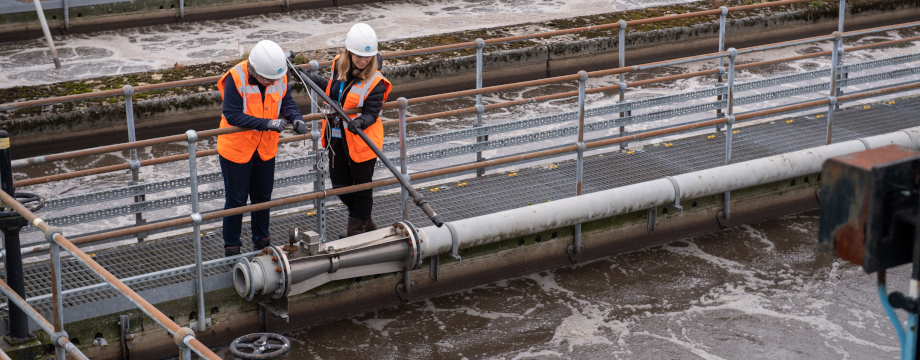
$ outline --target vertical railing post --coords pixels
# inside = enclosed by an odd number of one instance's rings
[[[718,52],[723,52],[724,50],[726,30],[726,18],[728,11],[727,7],[721,6],[719,37]],[[723,82],[723,79],[725,74],[724,61],[724,57],[718,57],[718,82],[715,87],[720,87]],[[717,118],[721,118],[724,117],[721,108],[717,108],[716,111]],[[716,132],[721,131],[722,124],[716,124]],[[717,96],[717,101],[721,102],[723,98],[722,94]]]
[[[626,67],[625,58],[626,39],[625,35],[627,24],[626,20],[619,20],[618,49],[619,60],[618,67]],[[625,79],[625,73],[621,73],[619,80],[619,103],[625,102],[625,93],[627,86]],[[619,114],[620,118],[631,116],[631,111],[626,111]],[[624,136],[626,132],[625,129],[625,125],[619,127],[620,136]],[[622,142],[620,145],[620,149],[624,149],[629,146],[627,142]]]
[[[189,155],[189,171],[190,197],[192,209],[191,217],[193,221],[193,235],[195,250],[195,255],[198,315],[197,317],[198,325],[196,331],[204,331],[207,327],[204,298],[202,246],[200,228],[202,217],[199,211],[199,205],[197,173],[196,145],[198,138],[197,132],[193,130],[186,131]]]
[[[52,232],[48,239],[50,245],[51,263],[52,268],[51,275],[54,326],[55,332],[59,333],[63,332],[63,300],[61,292],[62,290],[62,279],[60,255],[60,246],[52,240],[56,233]],[[54,342],[55,347],[56,359],[60,360],[64,360],[66,355],[66,349],[56,342]]]
[[[476,38],[476,89],[482,89],[483,71],[483,49],[485,45],[484,40],[480,38]],[[476,94],[476,104],[475,106],[477,111],[476,120],[474,127],[482,127],[482,113],[485,111],[482,103],[482,94]],[[477,143],[488,141],[488,135],[477,136]],[[481,150],[476,153],[476,161],[479,162],[484,161]],[[480,168],[476,170],[477,172],[477,176],[481,176],[485,174],[485,168]]]
[[[184,0],[179,0],[179,6],[180,4],[179,11],[179,17],[180,19],[184,19],[185,18],[184,5]]]
[[[586,148],[584,141],[585,113],[585,94],[586,82],[588,78],[587,72],[579,70],[578,99],[579,129],[578,133],[577,150],[576,179],[576,196],[582,195],[583,185],[584,152]],[[574,244],[568,248],[570,254],[579,254],[582,249],[581,223],[574,225]]]
[[[6,281],[10,288],[22,298],[26,299],[19,231],[28,224],[28,220],[14,214],[0,219],[0,230],[3,234],[4,248],[6,252],[5,261]],[[0,189],[15,198],[15,188],[13,184],[9,136],[7,131],[0,129]],[[25,312],[11,301],[7,300],[8,307],[9,333],[10,337],[16,340],[25,340],[32,336],[28,329],[29,320]]]
[[[64,30],[70,30],[71,27],[69,21],[69,0],[63,0],[63,6],[64,26]]]
[[[832,144],[833,120],[834,111],[839,108],[839,104],[837,100],[838,91],[837,70],[839,61],[842,54],[842,37],[840,32],[833,32],[834,38],[830,71],[829,104],[827,117],[826,144]]]
[[[313,170],[315,175],[314,188],[314,192],[325,191],[325,171],[321,165],[323,161],[324,151],[320,147],[320,141],[321,133],[319,120],[311,120],[311,126],[312,130],[311,133],[312,147],[315,158],[314,159]],[[325,203],[326,199],[324,197],[314,200],[314,207],[316,218],[316,230],[320,237],[321,243],[326,241]],[[312,113],[318,113],[317,94],[310,90],[311,108]],[[316,75],[320,66],[316,60],[309,61],[311,75]]]
[[[43,31],[48,45],[50,50],[51,55],[56,68],[59,69],[62,67],[51,36],[43,10],[39,0],[33,0],[40,22]]]
[[[725,165],[731,164],[731,153],[733,130],[733,125],[735,121],[733,114],[734,83],[735,77],[735,65],[738,52],[735,48],[729,48],[729,68],[727,73],[728,77],[728,100],[726,130],[725,132],[726,138]],[[731,214],[730,203],[730,191],[725,191],[723,195],[724,206],[720,216],[726,220],[730,219]]]
[[[838,27],[838,32],[843,34],[844,30],[844,25],[846,5],[846,0],[840,0],[839,4]],[[837,62],[835,62],[834,66],[840,66],[842,59],[844,51],[841,40],[839,45],[835,44],[835,46],[839,46],[839,56]],[[847,72],[842,72],[837,76],[841,79],[845,79],[849,77]],[[842,95],[843,93],[839,87],[836,90],[836,96]],[[839,103],[838,105],[835,100],[835,109],[839,109]]]
[[[125,100],[126,117],[128,133],[128,140],[133,143],[137,140],[136,137],[135,122],[133,110],[133,98],[134,90],[131,85],[125,85],[123,88]],[[137,153],[137,149],[130,149],[131,154],[129,162],[133,180],[129,183],[133,186],[141,184],[139,177],[139,171],[141,164],[138,159]],[[135,221],[137,226],[145,225],[146,221],[143,217],[143,213],[139,212],[135,214]],[[134,195],[134,203],[141,203],[146,201],[145,194]],[[136,235],[139,242],[144,240],[146,233],[140,233]]]
[[[397,99],[399,110],[399,130],[400,152],[401,176],[405,177],[407,182],[409,181],[407,174],[407,141],[406,118],[406,111],[408,104],[407,98],[401,97]],[[408,220],[408,193],[404,187],[401,187],[401,211],[404,220]]]

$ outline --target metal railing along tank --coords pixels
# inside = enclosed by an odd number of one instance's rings
[[[406,155],[407,163],[416,163],[520,145],[536,140],[545,140],[575,135],[579,128],[572,126],[507,138],[488,140],[488,136],[510,131],[557,124],[577,119],[578,112],[574,111],[528,119],[406,139],[406,149],[460,139],[477,139],[476,143]],[[586,117],[600,117],[606,121],[588,123],[586,131],[590,132],[711,111],[728,110],[727,96],[730,86],[717,84],[714,88],[661,96],[586,109]],[[57,210],[89,204],[96,206],[103,202],[189,187],[189,178],[185,177],[48,200],[47,209]],[[733,98],[735,104],[746,104],[828,89],[830,69],[820,69],[797,74],[787,75],[734,85],[733,92],[744,92],[820,78],[828,78],[827,82]],[[180,195],[165,198],[106,208],[75,214],[49,218],[49,223],[60,226],[96,221],[121,216],[191,204],[190,195]],[[456,92],[407,100],[406,105],[489,92],[580,79],[578,74]],[[188,138],[178,135],[49,156],[44,158],[56,160],[165,143]],[[725,73],[724,68],[713,69],[584,90],[586,94],[596,93],[712,74]],[[724,57],[724,52],[657,63],[590,72],[589,77],[611,74],[622,74],[678,64]],[[920,59],[919,53],[838,66],[835,72],[848,75],[857,71],[912,62]],[[93,174],[124,170],[132,165],[125,164],[16,181],[14,185],[23,186]],[[895,71],[841,80],[836,87],[889,79],[893,77],[917,74],[920,68],[908,68]],[[325,183],[319,181],[314,170],[307,173],[281,177],[276,180],[275,188],[314,182],[314,190],[321,190]],[[577,96],[578,92],[574,91],[482,106],[483,110]],[[279,161],[278,170],[317,166],[316,152],[312,155]],[[835,36],[825,36],[737,50],[737,53],[750,53],[759,50],[824,41]],[[823,51],[800,56],[736,65],[739,69],[827,55],[834,51]],[[480,106],[406,118],[406,123],[464,113],[477,112]],[[916,41],[916,37],[846,48],[852,51]],[[901,25],[841,34],[840,38],[913,26],[919,23]],[[220,172],[203,174],[197,178],[198,184],[221,182]],[[141,161],[142,165],[163,163],[168,161],[187,159],[185,154]],[[220,199],[223,195],[223,189],[213,189],[198,194],[200,200]],[[198,137],[212,136],[241,130],[233,128],[199,131]],[[391,141],[384,144],[384,151],[400,151],[400,141]],[[653,111],[660,106],[680,104],[693,100],[691,105],[660,111]],[[282,139],[283,142],[302,140],[313,136],[305,135]],[[197,151],[196,156],[214,155],[216,150]],[[400,120],[385,121],[386,126],[398,125]],[[318,115],[308,115],[307,119],[316,119]],[[842,50],[837,39],[835,49]],[[715,97],[716,101],[698,101]],[[405,117],[405,109],[401,109],[401,117]],[[317,229],[322,230],[322,218]],[[614,117],[618,113],[626,116]]]
[[[832,117],[835,103],[902,91],[912,90],[920,87],[918,83],[903,84],[865,92],[834,97],[842,67],[838,64],[842,37],[914,26],[916,22],[903,25],[815,38],[760,47],[723,52],[666,62],[580,74],[535,81],[542,83],[579,80],[579,91],[499,104],[487,105],[497,107],[579,95],[577,118],[579,122],[577,143],[535,152],[524,153],[491,160],[484,160],[464,165],[407,175],[413,180],[433,179],[491,167],[576,152],[580,163],[585,150],[721,125],[726,125],[726,162],[730,162],[732,125],[737,121],[746,120],[810,108],[828,106],[828,140],[832,139]],[[780,77],[779,84],[821,77],[831,77],[825,88],[831,94],[820,99],[793,105],[734,115],[731,104],[745,98],[735,98],[734,93],[740,88],[747,90],[765,86],[767,82],[756,85],[733,84],[735,71],[743,66],[735,64],[737,55],[765,49],[821,41],[834,39],[834,50],[831,55],[838,54],[832,62],[839,65],[826,72],[803,73],[800,77]],[[80,258],[78,246],[145,232],[149,233],[191,225],[196,227],[194,234],[197,255],[195,264],[158,272],[155,277],[150,274],[126,280],[120,284],[137,284],[156,279],[194,272],[198,273],[199,285],[203,270],[233,262],[237,259],[220,259],[206,262],[201,259],[198,226],[207,221],[250,211],[296,205],[301,205],[307,201],[321,200],[327,197],[366,189],[396,185],[396,179],[392,178],[352,187],[313,192],[234,209],[217,211],[201,214],[197,208],[198,197],[197,184],[201,177],[196,175],[195,158],[203,152],[195,152],[195,143],[203,135],[210,136],[244,130],[236,128],[227,128],[196,133],[192,130],[186,134],[143,142],[115,145],[120,150],[134,148],[152,143],[183,140],[188,142],[191,156],[183,155],[189,159],[191,175],[186,182],[191,188],[189,200],[193,205],[193,215],[156,223],[79,237],[67,242],[66,248]],[[727,84],[717,87],[714,92],[695,92],[690,95],[683,94],[633,101],[595,109],[585,109],[585,94],[607,90],[613,87],[586,89],[585,82],[591,76],[618,74],[695,61],[718,59],[728,57]],[[584,143],[584,133],[588,131],[647,121],[657,115],[629,115],[592,123],[584,123],[585,117],[610,115],[620,112],[641,110],[663,104],[711,97],[715,95],[725,95],[725,100],[717,99],[712,107],[673,112],[670,116],[721,109],[726,109],[725,116],[713,119],[651,130],[631,135],[610,137]],[[434,100],[430,97],[409,100],[401,99],[397,102],[400,108],[401,143],[399,150],[410,163],[412,159],[406,151],[410,141],[421,144],[429,140],[406,139],[403,125],[411,120],[420,121],[431,115],[405,119],[405,110],[410,104]],[[55,290],[53,294],[28,299],[30,303],[46,303],[54,298],[61,299],[67,295],[105,290],[114,283],[106,279],[106,283],[65,291]],[[898,57],[857,64],[850,64],[848,70],[855,71],[885,65],[917,61],[906,55]],[[441,95],[447,97],[465,96],[534,84],[535,82],[521,83]],[[658,81],[719,73],[720,69],[705,71],[631,83],[626,86],[638,86]],[[483,133],[461,130],[443,134],[444,138],[480,137]],[[63,236],[57,236],[52,244],[24,250],[27,254],[56,248],[55,244],[65,246],[59,239]],[[860,49],[909,41],[915,41],[919,39],[903,39],[881,44],[863,45]],[[502,147],[502,139],[482,142],[488,146]],[[879,78],[856,77],[852,83],[874,81]],[[730,216],[730,199],[726,196],[724,216]],[[45,232],[51,218],[40,222],[38,228]],[[204,293],[201,289],[198,294],[199,307],[204,303]],[[488,134],[499,127],[480,127]],[[576,236],[576,243],[572,250],[578,252],[580,238]],[[576,176],[576,192],[581,179],[579,171]],[[113,147],[104,147],[93,151],[105,152]],[[60,261],[52,250],[52,262]],[[199,321],[200,331],[206,326],[205,321]],[[390,151],[395,150],[391,142],[387,144]],[[826,56],[827,54],[809,54],[809,56]],[[477,150],[473,148],[460,153],[467,153]],[[780,60],[772,60],[764,63],[775,63]],[[909,75],[913,72],[905,72],[900,75]],[[199,314],[204,314],[203,309],[199,309]]]

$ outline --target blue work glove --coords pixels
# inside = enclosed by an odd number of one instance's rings
[[[349,120],[348,125],[348,130],[354,134],[358,134],[358,129],[363,130],[364,128],[364,120],[359,117]]]
[[[302,135],[307,133],[307,128],[304,121],[300,119],[298,119],[294,121],[293,126],[293,130],[298,134]]]
[[[266,130],[274,131],[280,133],[284,130],[286,124],[285,120],[277,119],[273,120],[269,120],[266,124]]]

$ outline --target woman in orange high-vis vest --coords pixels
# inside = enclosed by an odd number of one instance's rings
[[[279,134],[289,122],[297,134],[305,134],[307,130],[301,113],[292,98],[286,76],[287,68],[285,53],[275,42],[265,40],[258,43],[251,51],[248,60],[238,64],[221,77],[217,84],[223,100],[220,128],[235,126],[252,129],[245,131],[217,136],[217,146],[225,190],[225,209],[245,206],[248,198],[252,204],[270,201],[273,188],[275,161],[278,145]],[[223,218],[223,237],[226,257],[241,253],[242,214]],[[260,250],[270,245],[269,222],[269,209],[251,212],[251,225],[253,249]]]
[[[378,148],[382,148],[384,131],[382,123],[379,117],[382,107],[392,89],[392,85],[378,70],[382,65],[382,58],[378,55],[376,34],[370,26],[360,23],[353,26],[346,36],[346,49],[334,58],[330,79],[311,75],[299,70],[316,84],[325,89],[326,94],[344,109],[361,108],[361,113],[350,116],[346,121],[336,118],[329,123],[323,120],[322,135],[322,145],[329,149],[330,165],[329,170],[333,188],[338,188],[371,182],[377,159],[374,153],[356,133],[359,128],[373,141]],[[344,236],[351,236],[377,229],[372,219],[373,190],[366,190],[338,196],[348,209],[349,218]]]

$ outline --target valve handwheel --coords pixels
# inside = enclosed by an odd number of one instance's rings
[[[233,356],[240,359],[251,360],[266,360],[278,358],[288,353],[291,349],[291,344],[288,338],[278,334],[268,333],[255,333],[240,337],[233,341],[230,346],[230,350]]]

